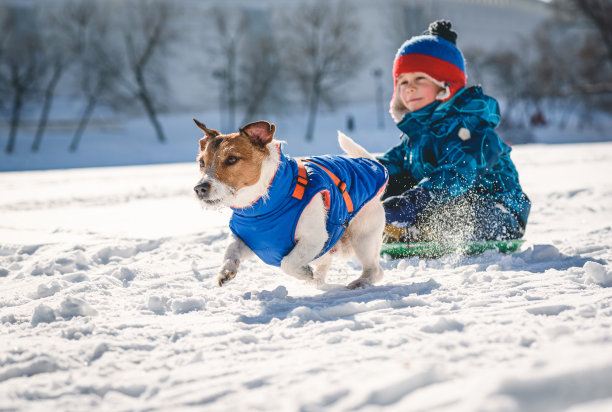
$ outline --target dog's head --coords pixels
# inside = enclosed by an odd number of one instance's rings
[[[197,159],[200,167],[201,177],[194,189],[197,197],[206,206],[228,206],[243,207],[243,203],[250,204],[250,197],[255,199],[264,194],[258,186],[262,186],[264,193],[269,182],[261,184],[262,170],[266,168],[264,164],[270,157],[270,148],[268,144],[274,140],[275,125],[265,121],[252,122],[244,126],[236,133],[222,135],[219,131],[207,128],[206,125],[194,119],[195,124],[206,134],[199,142],[199,153]]]

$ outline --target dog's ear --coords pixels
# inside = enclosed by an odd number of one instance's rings
[[[259,121],[250,123],[240,128],[240,132],[249,138],[253,144],[264,146],[271,142],[273,140],[275,131],[275,125],[266,121]]]
[[[216,130],[207,128],[205,124],[201,122],[194,118],[193,119],[195,123],[201,130],[205,132],[206,137],[210,138],[215,137],[220,135],[220,132]]]
[[[213,138],[220,135],[220,132],[216,130],[212,129],[208,129],[205,124],[201,122],[194,118],[193,119],[195,123],[201,130],[205,132],[205,137],[201,138],[199,141],[200,150],[202,151],[205,149],[208,139]]]

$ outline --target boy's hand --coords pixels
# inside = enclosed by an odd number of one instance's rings
[[[408,227],[414,225],[418,217],[428,205],[431,200],[431,196],[428,191],[420,187],[416,187],[405,192],[398,196],[390,197],[383,201],[383,205],[385,209],[386,218],[386,222],[399,227]]]

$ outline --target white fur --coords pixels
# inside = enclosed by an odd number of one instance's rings
[[[217,278],[219,286],[221,286],[234,278],[238,270],[241,261],[253,255],[253,253],[249,247],[238,237],[233,234],[232,233],[230,242],[226,249],[224,257],[224,262]]]
[[[263,161],[259,180],[253,185],[237,190],[232,199],[229,199],[231,206],[237,208],[243,208],[252,204],[261,197],[267,195],[267,189],[271,182],[279,165],[280,157],[278,141],[272,140],[267,146],[269,154]]]
[[[379,256],[382,243],[382,236],[385,220],[384,210],[379,198],[374,199],[364,206],[354,218],[338,243],[334,248],[315,260],[327,240],[326,222],[327,214],[322,196],[318,193],[305,208],[298,222],[295,233],[296,245],[281,261],[281,269],[286,273],[299,279],[318,284],[324,283],[326,274],[334,255],[346,256],[355,254],[362,265],[362,273],[360,277],[348,285],[350,289],[372,284],[382,279],[383,271],[379,263]],[[279,158],[278,147],[274,141],[268,145],[271,154],[263,161],[260,179],[255,185],[237,191],[230,203],[236,207],[248,206],[262,196],[267,196],[267,188],[277,169]],[[220,286],[234,278],[241,261],[253,253],[245,243],[233,235],[225,253],[223,265],[218,276],[218,282]],[[339,144],[351,157],[364,157],[375,159],[372,155],[347,136],[339,132]],[[311,268],[310,263],[315,264],[315,271]]]
[[[202,174],[202,178],[198,181],[198,185],[206,182],[210,183],[210,192],[206,199],[200,199],[203,207],[229,206],[230,204],[226,201],[234,196],[234,190],[229,186],[211,177],[209,169]]]
[[[352,157],[357,158],[361,157],[370,159],[375,160],[374,156],[343,133],[338,130],[338,141],[340,146],[348,155]]]
[[[372,200],[364,206],[353,220],[347,230],[351,246],[355,255],[362,265],[362,275],[356,280],[349,284],[348,288],[357,288],[372,284],[381,280],[384,274],[379,262],[381,246],[382,246],[382,235],[385,223],[385,214],[382,204],[378,198]]]
[[[281,260],[281,268],[284,272],[300,279],[310,281],[314,280],[313,272],[309,265],[315,258],[323,248],[328,237],[326,229],[326,220],[327,214],[322,196],[323,195],[317,194],[306,207],[302,213],[297,225],[295,234],[296,246]]]

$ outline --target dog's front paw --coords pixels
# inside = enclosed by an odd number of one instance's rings
[[[219,274],[217,278],[218,284],[220,287],[231,280],[236,276],[236,272],[225,271],[220,273]]]
[[[218,275],[217,280],[220,287],[224,284],[234,279],[237,273],[238,269],[238,264],[234,261],[229,260],[225,262]]]

